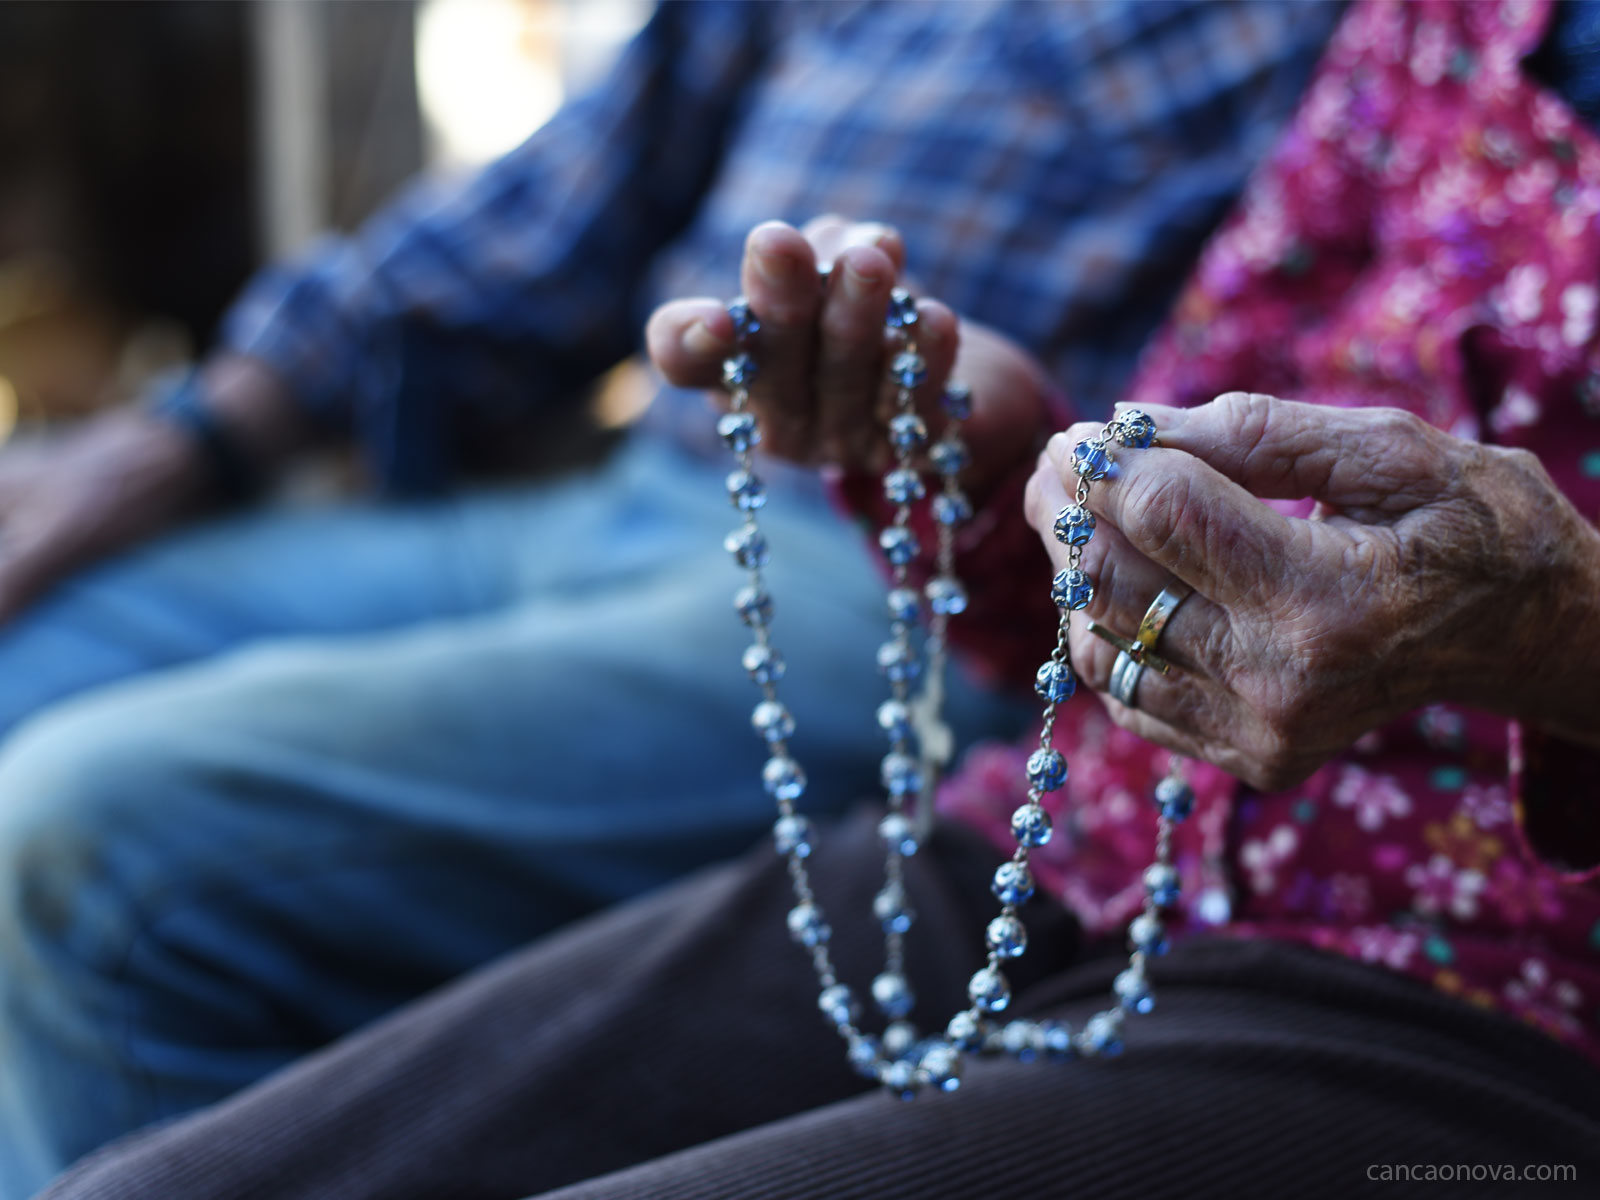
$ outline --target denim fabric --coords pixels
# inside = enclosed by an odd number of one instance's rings
[[[748,639],[729,602],[741,577],[719,544],[734,523],[719,470],[639,439],[603,469],[549,487],[487,492],[440,504],[255,515],[181,536],[86,575],[0,637],[0,716],[11,729],[0,764],[0,1198],[19,1200],[80,1154],[133,1127],[216,1100],[413,997],[564,922],[738,852],[763,835],[773,813],[758,780],[764,750],[748,726],[756,693],[737,661]],[[883,691],[872,653],[885,634],[882,584],[856,532],[817,502],[787,495],[768,510],[777,641],[790,661],[783,691],[800,724],[794,746],[812,780],[805,806],[831,812],[873,790],[881,743],[871,714]],[[952,711],[968,735],[1004,724],[1002,706],[958,685]]]

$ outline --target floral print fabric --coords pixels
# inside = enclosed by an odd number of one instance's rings
[[[1459,436],[1530,448],[1586,516],[1600,520],[1600,303],[1600,142],[1560,98],[1536,84],[1522,68],[1549,23],[1549,3],[1372,2],[1355,5],[1340,27],[1292,126],[1205,252],[1167,327],[1151,346],[1126,397],[1132,402],[1193,404],[1239,388],[1335,406],[1400,406]],[[1261,795],[1202,763],[1190,767],[1200,803],[1174,843],[1185,886],[1183,926],[1305,943],[1391,969],[1535,1025],[1600,1062],[1600,893],[1578,830],[1600,805],[1600,756],[1551,744],[1499,717],[1438,705],[1369,735],[1298,788]],[[1090,931],[1112,934],[1138,910],[1156,822],[1149,796],[1167,755],[1112,725],[1097,704],[1080,698],[1066,705],[1056,736],[1074,772],[1057,805],[1057,837],[1034,857],[1040,882],[1074,910]],[[976,747],[940,793],[941,810],[982,829],[1009,852],[1008,814],[1022,801],[1026,745]],[[993,527],[963,568],[981,591],[1014,591],[1018,573],[994,568],[1026,559],[1019,521]],[[1010,641],[979,634],[971,644],[998,674],[1021,675]],[[1030,641],[1040,657],[1049,635],[1028,606]],[[1026,585],[1041,591],[1044,567],[1035,547]],[[1531,818],[1545,814],[1539,852],[1530,843]]]

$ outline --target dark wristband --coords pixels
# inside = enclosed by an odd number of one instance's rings
[[[227,501],[243,502],[255,499],[265,489],[265,480],[259,466],[204,400],[200,372],[197,368],[189,368],[164,378],[157,383],[148,404],[148,411],[184,431],[200,449],[205,460],[213,492]]]

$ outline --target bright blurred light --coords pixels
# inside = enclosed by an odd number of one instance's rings
[[[0,443],[8,441],[15,428],[19,413],[19,399],[16,389],[9,379],[0,375]]]
[[[425,0],[419,11],[416,44],[416,73],[421,108],[431,136],[433,160],[450,167],[480,164],[515,147],[553,115],[566,96],[590,83],[649,15],[649,0]]]

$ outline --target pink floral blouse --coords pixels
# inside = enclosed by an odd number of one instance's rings
[[[1168,326],[1150,347],[1126,398],[1134,402],[1196,404],[1228,389],[1262,391],[1330,405],[1403,406],[1456,435],[1530,448],[1584,513],[1600,519],[1600,142],[1564,103],[1523,74],[1519,61],[1540,43],[1552,6],[1540,0],[1463,4],[1371,0],[1348,13],[1291,127],[1205,253]],[[1600,757],[1552,742],[1499,717],[1438,704],[1368,735],[1298,788],[1262,795],[1205,764],[1190,768],[1200,804],[1175,841],[1184,884],[1183,927],[1303,943],[1386,967],[1535,1025],[1600,1062]],[[1073,770],[1059,801],[1056,838],[1033,858],[1039,880],[1096,932],[1114,932],[1138,911],[1156,823],[1149,796],[1167,755],[1112,724],[1095,701],[1082,696],[1066,704],[1056,737]],[[994,675],[1025,681],[1052,644],[1046,558],[1017,514],[1020,476],[991,505],[963,542],[962,569],[975,588],[966,646]],[[1024,796],[1025,744],[976,746],[938,798],[943,811],[981,828],[1010,853],[1009,814]],[[865,506],[866,487],[852,482],[846,493]]]

